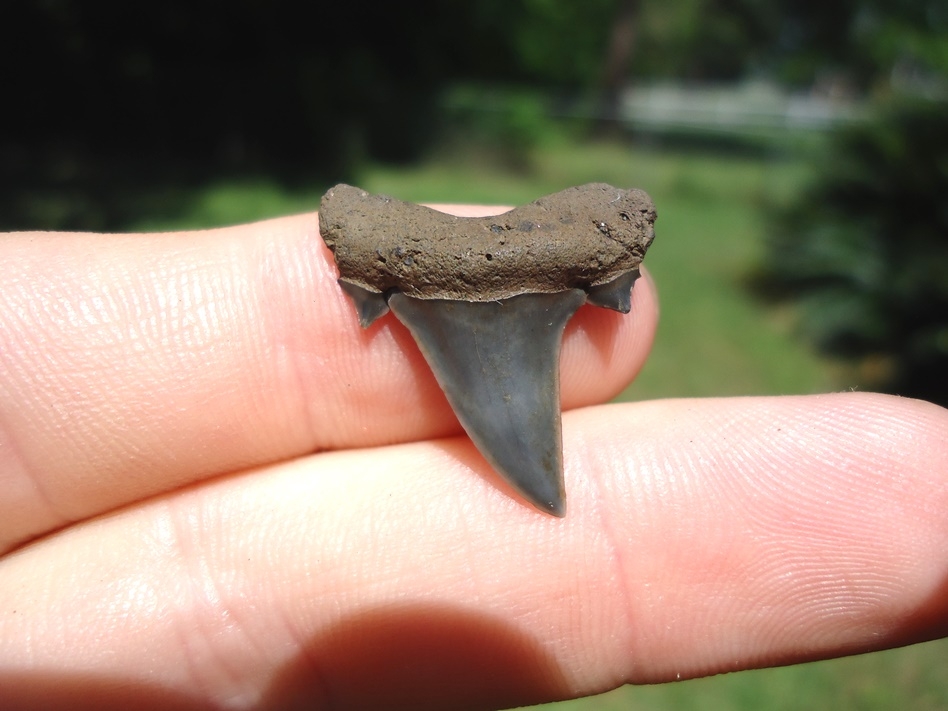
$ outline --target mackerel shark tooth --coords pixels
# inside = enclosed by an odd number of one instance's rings
[[[454,300],[418,299],[394,292],[387,301],[395,316],[409,328],[464,429],[487,461],[535,507],[560,517],[566,513],[562,466],[559,388],[559,357],[561,340],[566,323],[587,298],[583,290],[573,289],[553,294],[524,294],[493,302],[469,302]]]
[[[321,200],[319,218],[321,237],[332,252],[340,273],[339,283],[355,304],[360,324],[366,328],[390,309],[411,332],[466,431],[487,461],[537,508],[561,517],[564,513],[558,366],[561,337],[567,321],[584,301],[624,313],[631,309],[630,291],[639,273],[639,265],[654,237],[655,208],[645,191],[595,184],[573,187],[493,217],[461,218],[342,184],[329,189]]]

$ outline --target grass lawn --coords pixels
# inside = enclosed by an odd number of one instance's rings
[[[690,711],[875,711],[902,709],[914,711],[940,711],[948,708],[948,681],[945,674],[948,645],[943,640],[902,649],[775,669],[756,670],[654,686],[627,686],[596,697],[535,707],[544,711]]]
[[[489,161],[443,156],[409,168],[365,167],[354,180],[360,187],[414,201],[519,204],[577,183],[601,181],[647,189],[659,210],[656,240],[646,259],[661,295],[661,323],[653,353],[641,376],[620,398],[635,400],[662,397],[808,393],[849,387],[839,368],[813,354],[793,337],[791,314],[760,305],[748,296],[740,284],[762,249],[765,227],[762,207],[793,192],[808,175],[805,162],[630,148],[613,144],[562,144],[541,153],[514,172]],[[570,711],[625,709],[720,711],[760,709],[867,710],[902,708],[923,711],[948,708],[948,640],[898,650],[780,669],[746,672],[652,687],[626,687],[596,698],[548,705],[543,708]],[[133,229],[163,229],[219,225],[314,209],[325,186],[289,195],[274,184],[263,183],[214,185],[196,196],[185,213],[140,221]]]

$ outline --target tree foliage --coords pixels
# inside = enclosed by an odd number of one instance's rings
[[[948,101],[916,101],[894,105],[872,121],[840,133],[819,168],[819,179],[775,224],[767,263],[759,282],[770,294],[797,302],[802,306],[801,324],[805,333],[825,351],[852,358],[871,359],[882,366],[871,385],[948,404],[948,244]]]
[[[185,186],[218,175],[265,174],[285,180],[342,179],[359,160],[408,161],[419,157],[435,135],[446,89],[463,84],[526,85],[574,95],[613,92],[613,107],[623,79],[722,80],[761,71],[805,85],[827,66],[843,68],[866,86],[897,68],[908,77],[948,65],[944,38],[948,14],[939,0],[847,0],[819,4],[761,0],[480,0],[471,4],[445,0],[421,0],[405,5],[238,0],[227,3],[197,3],[180,0],[138,4],[115,0],[44,0],[31,3],[5,3],[0,11],[6,39],[0,45],[0,74],[5,106],[0,134],[0,226],[110,229],[122,225],[116,194],[161,185]],[[628,22],[624,38],[632,51],[610,52],[612,28]],[[541,125],[523,106],[517,130]],[[26,208],[41,193],[55,197],[39,211]],[[625,71],[609,63],[623,57]]]
[[[195,3],[184,0],[139,4],[110,0],[46,0],[34,3],[9,3],[0,10],[0,23],[7,32],[0,48],[0,81],[4,89],[3,129],[0,133],[0,218],[6,227],[117,228],[125,217],[115,210],[117,193],[171,184],[182,186],[214,176],[265,173],[272,177],[339,180],[362,158],[404,162],[418,157],[435,134],[439,96],[445,87],[458,81],[526,82],[575,87],[594,82],[614,0],[593,0],[583,4],[543,0],[485,0],[479,3],[421,0],[407,5],[238,0],[227,3]],[[59,208],[27,209],[39,194],[55,194]]]
[[[633,61],[635,77],[646,78],[669,78],[707,81],[738,78],[751,73],[765,74],[796,86],[809,86],[828,73],[842,75],[858,89],[866,89],[888,79],[894,67],[901,66],[925,72],[948,72],[948,9],[943,0],[841,0],[819,3],[801,3],[794,0],[682,0],[672,3],[655,0],[641,0],[640,41]]]

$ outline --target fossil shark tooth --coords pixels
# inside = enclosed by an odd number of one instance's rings
[[[497,216],[464,219],[341,184],[325,193],[320,204],[320,231],[340,270],[340,284],[354,302],[361,326],[367,327],[391,309],[413,336],[465,430],[487,461],[523,496],[540,510],[560,516],[565,515],[559,397],[559,351],[565,324],[584,302],[626,313],[631,309],[630,293],[646,250],[653,240],[656,212],[649,196],[641,190],[621,190],[603,183],[567,189]]]

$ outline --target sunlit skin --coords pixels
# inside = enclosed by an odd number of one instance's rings
[[[213,231],[154,235],[13,233],[0,239],[0,620],[0,708],[492,708],[593,694],[629,682],[655,682],[881,649],[948,635],[948,412],[929,403],[865,393],[603,404],[632,381],[648,356],[658,320],[658,285],[645,273],[633,290],[631,315],[583,305],[566,328],[562,349],[563,451],[570,514],[563,520],[542,514],[514,496],[467,440],[409,334],[390,314],[363,331],[320,237],[315,213]],[[502,212],[502,208],[443,207],[467,215]]]

